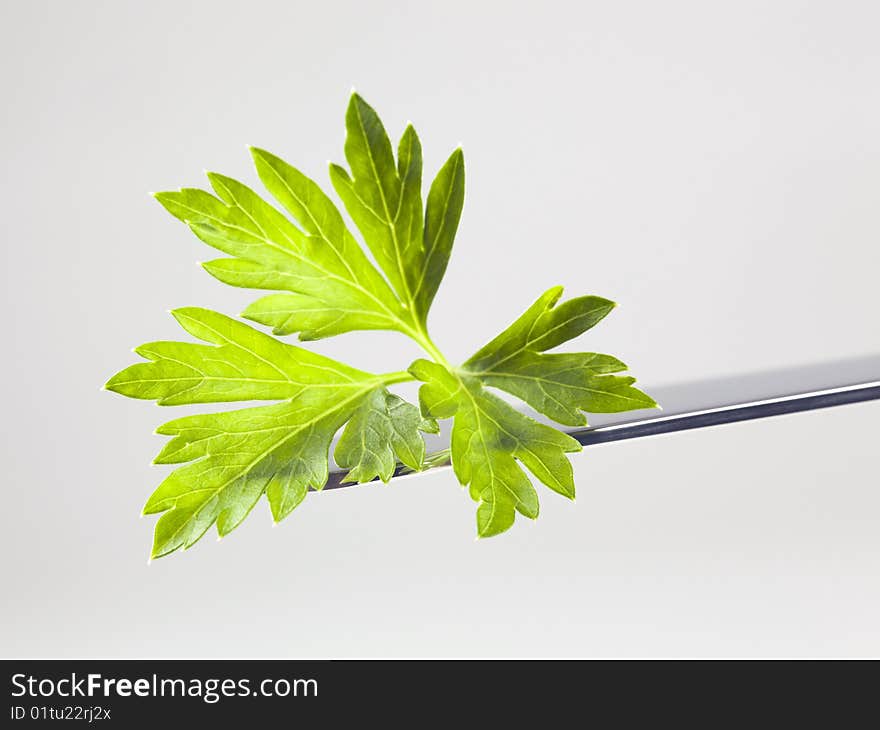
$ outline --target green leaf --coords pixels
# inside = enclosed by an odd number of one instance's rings
[[[464,364],[463,370],[481,380],[484,384],[501,389],[523,400],[539,412],[560,423],[573,426],[585,425],[587,421],[584,412],[607,413],[657,407],[655,401],[633,385],[635,378],[609,375],[626,369],[626,365],[612,356],[595,353],[544,354],[545,351],[579,335],[596,324],[616,306],[608,300],[591,296],[575,298],[556,306],[563,288],[555,287],[544,293],[523,315]]]
[[[465,189],[465,177],[463,151],[459,148],[454,151],[438,173],[430,189],[425,218],[424,245],[424,255],[413,286],[414,306],[421,321],[425,322],[432,302],[448,265],[463,206]]]
[[[418,360],[409,368],[412,375],[425,383],[418,392],[423,415],[439,418],[454,417],[451,438],[451,459],[456,476],[462,484],[469,487],[471,497],[480,503],[477,512],[477,530],[480,537],[496,535],[511,527],[516,512],[533,519],[538,516],[539,507],[537,494],[520,463],[552,490],[573,499],[575,492],[572,469],[565,453],[580,451],[581,446],[575,439],[553,428],[536,422],[483,388],[478,379],[459,373],[452,373],[442,366],[426,360]]]
[[[411,320],[390,288],[345,227],[338,211],[312,181],[267,152],[253,149],[255,163],[261,178],[302,226],[302,230],[241,182],[211,172],[208,177],[218,197],[197,189],[158,193],[155,197],[169,212],[187,223],[200,240],[234,258],[214,260],[203,265],[214,277],[232,286],[294,292],[295,296],[285,301],[287,308],[283,327],[276,324],[277,315],[264,321],[260,306],[247,310],[248,315],[285,333],[300,332],[300,339],[317,339],[360,329],[408,329]]]
[[[546,291],[513,323],[470,358],[465,365],[471,369],[482,370],[503,364],[524,351],[542,352],[553,348],[585,332],[607,316],[616,305],[609,300],[594,296],[576,297],[556,306],[563,292],[563,287],[557,286]]]
[[[315,182],[276,156],[257,148],[251,149],[258,174],[267,189],[300,224],[309,235],[307,250],[317,261],[325,261],[328,271],[338,271],[344,280],[357,281],[362,290],[358,301],[363,300],[363,291],[371,292],[385,310],[393,310],[395,322],[393,328],[399,328],[406,317],[384,279],[370,262],[346,226],[337,208]],[[246,310],[244,316],[274,327],[278,335],[300,331],[306,334],[300,339],[312,339],[354,329],[387,329],[387,311],[379,313],[379,319],[364,316],[364,310],[348,306],[345,300],[327,291],[324,297],[314,295],[315,290],[324,291],[325,282],[306,291],[300,284],[290,289],[300,294],[272,298],[274,313],[264,318],[261,311],[265,305],[262,300]],[[284,310],[284,326],[276,324],[279,306]]]
[[[331,164],[330,179],[369,251],[357,242],[334,202],[307,176],[266,149],[250,148],[256,170],[273,203],[234,178],[208,172],[211,191],[189,188],[156,194],[157,200],[207,244],[226,255],[202,264],[210,274],[229,285],[271,291],[248,305],[241,316],[271,328],[276,335],[298,334],[300,340],[314,340],[356,330],[396,330],[416,341],[435,361],[417,360],[408,371],[375,375],[294,346],[210,310],[189,307],[172,312],[183,328],[201,342],[152,341],[135,349],[144,359],[113,376],[105,387],[125,395],[171,405],[270,400],[238,410],[184,416],[164,424],[156,432],[171,437],[154,461],[177,466],[152,494],[143,511],[159,514],[152,553],[157,557],[192,545],[215,523],[221,537],[236,528],[265,493],[275,520],[281,520],[328,480],[331,439],[341,431],[334,457],[349,481],[367,482],[452,461],[456,476],[477,502],[477,531],[482,538],[508,530],[518,513],[533,519],[539,514],[538,496],[528,474],[569,499],[576,493],[568,453],[581,450],[577,440],[520,412],[491,389],[503,390],[560,424],[585,425],[585,413],[622,411],[657,406],[624,372],[628,366],[613,356],[590,352],[548,353],[594,326],[616,305],[602,297],[584,296],[561,302],[562,287],[547,290],[523,315],[458,368],[449,364],[428,333],[427,316],[449,262],[464,203],[465,173],[462,149],[453,150],[422,199],[422,145],[412,125],[406,127],[395,150],[379,116],[359,95],[352,94],[346,115],[345,155],[350,171]],[[450,447],[426,456],[422,432],[438,432],[438,418],[453,418]],[[420,410],[387,390],[388,384],[420,379]]]
[[[334,434],[376,384],[364,383],[359,388],[345,388],[345,395],[329,390],[308,390],[301,397],[280,404],[215,414],[200,414],[171,421],[158,429],[159,433],[173,437],[157,459],[158,463],[193,462],[177,468],[161,483],[144,508],[145,514],[165,512],[156,525],[153,556],[158,557],[195,543],[215,521],[219,535],[225,536],[244,519],[263,492],[267,491],[274,519],[280,520],[302,501],[309,488],[320,489],[326,482],[328,474],[328,450]]]
[[[408,255],[412,255],[420,247],[421,221],[414,231],[411,216],[404,215],[403,182],[396,165],[390,140],[378,115],[359,95],[352,94],[346,115],[346,128],[345,155],[351,169],[351,176],[338,166],[331,166],[331,180],[336,190],[364,237],[366,243],[381,268],[404,301],[408,299],[407,285],[404,271]],[[410,162],[406,174],[419,175],[415,187],[420,188],[421,162],[421,151],[415,131],[409,126],[400,142],[401,163]]]
[[[283,343],[244,324],[211,310],[191,307],[178,309],[171,313],[184,329],[196,337],[215,346],[183,342],[152,342],[136,348],[135,352],[150,361],[132,365],[112,377],[106,385],[107,389],[135,398],[155,400],[161,405],[170,405],[251,400],[277,400],[296,397],[307,388],[336,388],[375,377],[326,357]]]
[[[429,430],[415,407],[390,394],[384,385],[406,379],[405,374],[376,375],[357,370],[337,361],[279,341],[246,325],[208,309],[184,308],[172,313],[186,331],[209,345],[180,342],[153,342],[136,350],[150,361],[128,367],[109,380],[105,387],[130,397],[151,399],[165,405],[251,400],[277,400],[281,403],[216,413],[191,415],[165,423],[156,432],[171,437],[155,460],[158,464],[182,464],[163,481],[145,505],[145,513],[164,513],[157,523],[153,549],[154,558],[194,544],[215,522],[221,537],[239,525],[265,491],[276,521],[283,519],[303,500],[309,489],[322,489],[328,478],[329,449],[332,438],[349,419],[358,419],[346,428],[349,441],[365,440],[375,454],[395,453],[415,468],[420,468],[425,448],[418,429]],[[377,403],[384,403],[392,428],[380,430],[371,411]],[[372,480],[366,456],[350,478],[360,481]]]
[[[342,330],[363,328],[367,321],[361,313],[343,310],[333,304],[327,303],[309,296],[295,293],[283,293],[265,296],[250,304],[242,313],[242,317],[270,327],[275,335],[286,335],[300,331],[299,339],[303,341],[317,339],[331,332],[325,325],[343,323]]]
[[[461,149],[454,151],[431,184],[426,211],[422,211],[422,147],[413,126],[407,126],[398,145],[396,161],[388,135],[376,112],[354,93],[346,115],[346,157],[351,168],[351,177],[342,167],[330,166],[331,180],[386,278],[376,269],[344,223],[338,208],[314,181],[276,155],[259,148],[250,148],[255,167],[264,186],[285,210],[289,218],[243,183],[218,173],[207,173],[213,193],[191,187],[154,196],[171,214],[185,222],[202,241],[230,256],[202,264],[208,273],[230,286],[286,292],[259,300],[245,309],[242,316],[273,328],[276,335],[299,333],[301,341],[319,339],[355,330],[391,329],[416,337],[425,337],[427,314],[447,266],[464,200],[464,164]]]
[[[399,143],[396,165],[389,136],[377,114],[358,94],[353,94],[347,111],[345,153],[351,173],[336,164],[330,167],[331,181],[377,262],[407,308],[413,312],[419,324],[424,326],[429,308],[445,271],[462,208],[464,192],[464,165],[461,149],[456,150],[440,171],[430,190],[426,214],[423,218],[421,193],[422,159],[421,147],[417,134],[411,125],[407,127]]]
[[[418,431],[436,433],[438,429],[436,421],[422,418],[418,408],[386,390],[377,389],[364,399],[347,424],[335,449],[335,459],[339,466],[350,470],[343,481],[368,482],[378,478],[387,483],[393,475],[398,460],[413,470],[420,470],[425,456],[425,444]]]

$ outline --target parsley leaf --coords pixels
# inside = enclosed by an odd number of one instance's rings
[[[459,481],[470,488],[471,498],[481,503],[477,511],[477,531],[480,538],[501,533],[513,524],[516,512],[533,519],[538,516],[538,497],[525,472],[517,464],[517,459],[548,487],[572,500],[576,494],[571,467],[564,453],[581,450],[580,444],[570,436],[527,417],[483,387],[495,387],[516,396],[555,421],[569,425],[586,425],[585,411],[600,413],[657,407],[653,399],[631,385],[636,379],[608,374],[627,369],[623,363],[612,356],[594,353],[548,354],[544,352],[591,329],[615,307],[614,302],[595,296],[578,297],[556,306],[563,292],[562,287],[554,287],[543,294],[523,315],[456,370],[420,359],[409,368],[412,375],[425,383],[419,391],[422,413],[438,418],[454,417],[450,451],[451,461]]]
[[[335,449],[335,458],[339,466],[350,470],[344,481],[367,482],[378,478],[387,483],[393,475],[397,464],[397,459],[412,470],[421,469],[425,455],[425,444],[418,432],[438,433],[439,427],[435,420],[422,417],[417,407],[384,389],[377,389],[364,399],[347,424]]]
[[[206,309],[184,308],[172,313],[186,331],[210,345],[180,342],[157,342],[136,348],[149,362],[132,365],[111,378],[105,387],[131,397],[154,400],[163,405],[249,400],[284,400],[277,404],[179,418],[160,426],[156,433],[172,437],[154,461],[159,464],[182,464],[159,485],[144,507],[145,514],[164,512],[155,529],[153,556],[158,557],[195,543],[214,522],[221,537],[236,528],[266,491],[274,519],[279,522],[303,501],[309,489],[321,489],[328,479],[328,452],[333,435],[351,418],[372,423],[372,411],[381,405],[384,413],[391,411],[392,430],[373,429],[370,433],[371,450],[394,463],[395,456],[418,470],[424,455],[424,445],[415,428],[427,429],[416,408],[391,395],[384,386],[407,378],[405,373],[374,375],[277,340],[229,317]],[[366,482],[376,477],[391,478],[383,463],[375,472],[347,445],[340,453],[342,461],[355,467],[348,478]],[[417,422],[410,428],[413,412]]]
[[[400,140],[396,166],[390,140],[378,114],[358,95],[353,93],[346,116],[345,156],[351,169],[351,175],[338,165],[330,165],[331,181],[377,262],[394,287],[405,307],[414,312],[420,325],[426,322],[428,310],[445,271],[451,251],[464,200],[464,164],[461,149],[455,150],[439,172],[429,192],[426,212],[423,218],[421,193],[422,161],[421,143],[413,127],[408,125]]]
[[[521,462],[548,487],[569,498],[573,498],[575,490],[571,465],[564,454],[581,450],[581,445],[573,438],[551,427],[535,422],[484,388],[477,378],[450,371],[438,364],[422,359],[413,363],[409,372],[426,383],[420,389],[420,400],[424,414],[439,418],[454,417],[451,439],[451,457],[455,473],[462,485],[469,486],[472,499],[482,502],[477,512],[478,536],[485,537],[503,532],[513,524],[515,511],[534,520],[538,515],[538,497],[530,481],[516,460]]]
[[[579,335],[591,328],[611,312],[615,304],[609,300],[593,296],[578,297],[555,306],[562,295],[563,287],[554,287],[547,291],[516,321],[464,363],[463,370],[480,378],[486,384],[508,392],[523,400],[539,412],[560,423],[579,427],[588,423],[583,412],[608,413],[656,407],[655,400],[633,386],[635,378],[609,375],[626,369],[626,365],[612,356],[594,353],[542,354],[547,350]]]
[[[191,307],[171,312],[183,328],[202,343],[165,341],[143,344],[134,351],[146,359],[112,376],[106,388],[133,398],[154,400],[161,405],[270,401],[237,410],[186,416],[161,425],[156,432],[171,437],[154,462],[177,465],[148,499],[144,513],[158,513],[152,556],[162,556],[194,544],[214,524],[222,537],[240,524],[264,493],[278,522],[328,481],[331,440],[340,433],[333,457],[351,482],[388,481],[398,469],[417,471],[451,461],[456,476],[477,503],[477,533],[482,538],[510,529],[517,513],[534,520],[540,507],[529,473],[551,489],[573,500],[576,488],[567,454],[582,449],[571,435],[526,416],[492,390],[503,390],[559,424],[583,427],[587,414],[656,407],[651,397],[635,387],[624,362],[606,354],[547,352],[591,329],[614,308],[614,302],[592,295],[560,302],[562,287],[549,289],[512,324],[460,366],[450,364],[428,334],[428,314],[448,264],[462,212],[466,184],[462,149],[453,150],[422,199],[422,145],[412,125],[406,126],[395,151],[378,113],[355,93],[346,112],[345,156],[350,170],[331,164],[330,181],[363,239],[364,249],[346,225],[338,208],[316,182],[265,149],[250,148],[258,176],[281,210],[238,180],[208,172],[211,191],[189,188],[156,194],[157,200],[205,243],[227,255],[202,265],[216,278],[230,285],[272,291],[250,304],[240,316],[271,328],[275,335],[298,334],[300,340],[315,340],[357,330],[394,329],[415,341],[431,359],[417,359],[408,370],[374,375],[282,341],[214,311]],[[422,433],[438,432],[437,419],[453,418],[450,448],[428,455]],[[387,390],[391,384],[421,380],[418,408]]]
[[[274,328],[277,334],[300,333],[301,340],[312,340],[360,329],[407,329],[408,316],[379,272],[375,269],[343,223],[340,212],[310,179],[262,150],[252,150],[259,174],[269,188],[301,225],[300,229],[243,183],[215,173],[207,174],[217,197],[197,188],[156,194],[156,198],[169,212],[187,223],[200,240],[234,258],[217,259],[203,264],[208,273],[233,286],[293,292],[257,301],[243,315]]]

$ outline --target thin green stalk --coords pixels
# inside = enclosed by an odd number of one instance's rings
[[[414,377],[407,371],[396,371],[378,375],[377,380],[381,381],[383,384],[388,385],[405,382],[413,381]]]
[[[442,365],[451,372],[455,370],[426,332],[423,332],[415,339],[420,345],[437,363]]]
[[[421,326],[400,328],[400,331],[414,341],[436,362],[444,367],[452,373],[455,369],[432,340],[425,327]]]

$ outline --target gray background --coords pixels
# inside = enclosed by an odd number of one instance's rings
[[[575,506],[542,489],[542,517],[493,540],[474,542],[474,506],[446,471],[393,484],[315,495],[276,530],[263,504],[221,545],[209,537],[189,552],[146,565],[153,519],[137,517],[163,470],[148,463],[162,442],[152,428],[186,409],[163,409],[98,391],[105,378],[132,361],[130,346],[180,335],[165,309],[194,303],[234,314],[255,295],[218,284],[193,263],[212,254],[148,198],[147,191],[201,183],[205,166],[253,182],[245,143],[267,147],[326,182],[325,160],[342,158],[344,107],[352,84],[377,108],[395,136],[410,118],[421,132],[431,173],[460,141],[468,166],[468,196],[455,254],[429,324],[451,358],[463,359],[550,285],[612,297],[623,305],[582,346],[622,356],[646,387],[880,352],[877,287],[880,177],[880,14],[873,2],[638,3],[334,2],[1,2],[0,46],[4,312],[0,647],[3,656],[383,656],[880,655],[880,550],[876,464],[877,403],[596,448],[574,458],[579,495]],[[313,347],[367,369],[398,369],[417,353],[412,345],[391,334],[350,334]]]

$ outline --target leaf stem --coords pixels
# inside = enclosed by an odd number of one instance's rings
[[[442,365],[452,373],[454,369],[430,337],[425,329],[420,331],[411,331],[409,334],[437,363]]]
[[[396,371],[378,375],[376,378],[386,385],[412,381],[415,379],[408,371]]]

